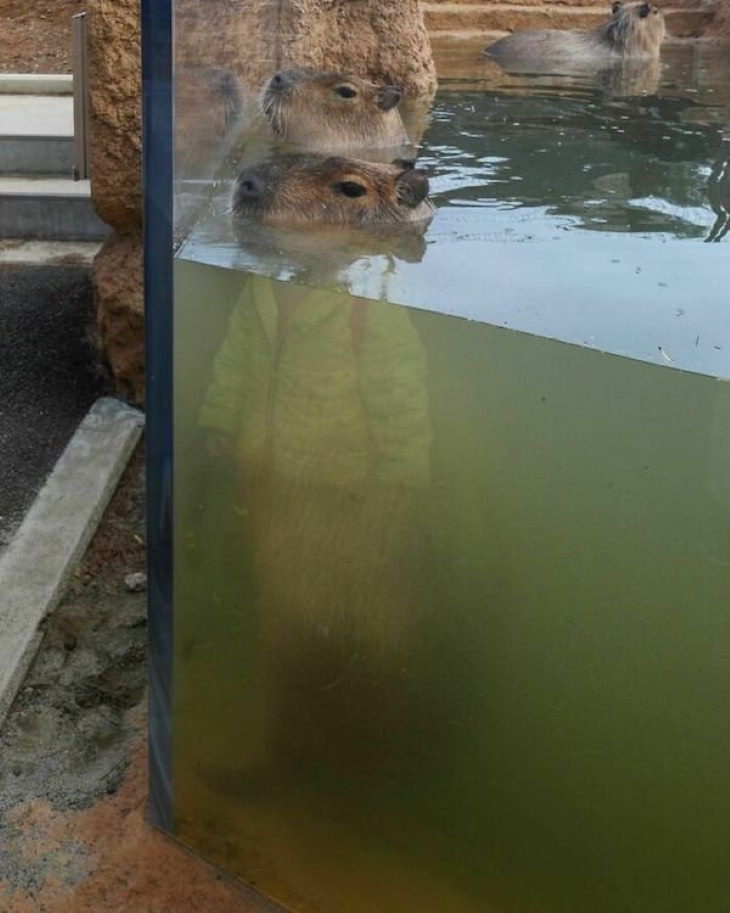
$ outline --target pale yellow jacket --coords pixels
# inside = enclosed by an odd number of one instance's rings
[[[344,292],[307,289],[257,276],[248,276],[233,312],[227,334],[215,359],[214,377],[200,414],[200,425],[233,438],[242,467],[274,472],[295,481],[348,486],[369,480],[389,484],[418,487],[428,484],[432,433],[429,414],[425,351],[407,310],[382,302],[356,299]]]

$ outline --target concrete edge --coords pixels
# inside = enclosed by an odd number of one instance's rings
[[[40,624],[56,607],[63,594],[70,575],[86,550],[143,430],[144,418],[139,411],[111,398],[100,398],[91,408],[77,429],[0,560],[0,726],[6,717],[38,648],[42,635]]]
[[[0,265],[27,266],[81,266],[90,267],[102,246],[102,241],[51,241],[12,239],[1,239],[0,244]]]
[[[69,74],[24,74],[0,73],[0,94],[66,95],[73,94],[73,76]]]

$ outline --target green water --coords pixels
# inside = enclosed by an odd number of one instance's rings
[[[730,691],[730,403],[729,238],[717,224],[729,214],[728,55],[687,46],[670,50],[655,85],[496,75],[470,50],[441,55],[442,85],[424,132],[418,164],[429,171],[437,215],[426,231],[361,244],[343,234],[275,232],[232,223],[229,207],[231,159],[182,240],[175,265],[175,567],[174,776],[176,836],[206,857],[299,913],[689,913],[730,909],[726,872],[730,832],[728,695]]]
[[[726,783],[730,735],[725,717],[730,675],[730,384],[441,315],[373,301],[365,305],[353,340],[353,298],[180,261],[176,272],[176,595],[175,770],[177,821],[181,838],[297,911],[341,911],[662,911],[722,909],[730,902],[724,871],[730,836],[730,795]],[[233,427],[231,455],[211,458],[201,423]],[[271,306],[289,312],[285,336],[269,324]]]

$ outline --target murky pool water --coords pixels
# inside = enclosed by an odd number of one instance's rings
[[[181,839],[298,912],[347,913],[680,913],[730,905],[725,862],[730,833],[728,693],[730,625],[730,233],[722,236],[730,208],[727,55],[679,47],[654,86],[503,75],[474,58],[443,52],[444,81],[424,133],[419,164],[430,172],[437,213],[427,231],[363,244],[345,236],[232,228],[225,172],[180,247],[176,263],[175,530],[176,663],[174,713],[176,822]]]

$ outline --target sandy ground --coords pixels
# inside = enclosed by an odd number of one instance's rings
[[[0,0],[0,72],[12,72],[71,73],[71,16],[86,9],[85,0]]]
[[[150,827],[146,820],[147,785],[145,715],[146,659],[146,594],[126,592],[125,575],[144,570],[144,501],[142,453],[137,452],[61,607],[47,620],[42,647],[0,736],[0,911],[6,913],[250,913],[258,909],[239,889]]]

